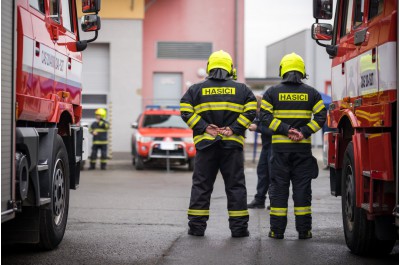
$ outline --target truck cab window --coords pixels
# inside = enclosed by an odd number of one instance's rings
[[[72,32],[73,30],[73,24],[71,18],[71,14],[70,9],[71,5],[70,4],[70,0],[61,0],[62,16],[62,23],[64,28]]]
[[[44,0],[30,0],[29,2],[30,6],[34,8],[44,14],[45,12]]]
[[[364,7],[365,1],[363,0],[357,0],[355,1],[354,12],[354,21],[353,26],[356,27],[357,27],[362,24],[363,20]]]
[[[50,16],[54,21],[59,22],[59,5],[58,0],[50,0],[49,3],[49,12]]]
[[[368,16],[368,20],[370,20],[381,13],[382,13],[383,9],[383,6],[384,0],[371,0],[370,2]]]
[[[348,2],[347,9],[346,24],[345,22],[346,26],[345,34],[347,35],[351,31],[352,25],[353,4],[353,0],[349,0]]]

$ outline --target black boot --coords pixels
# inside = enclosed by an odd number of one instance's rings
[[[106,164],[105,163],[101,163],[101,170],[106,170]]]
[[[261,209],[265,208],[265,202],[261,202],[256,200],[255,198],[251,203],[246,206],[251,209],[258,208],[256,209]]]
[[[95,168],[95,163],[90,163],[89,171],[90,170],[94,170]]]
[[[268,235],[270,238],[278,239],[282,239],[284,238],[284,234],[282,233],[275,233],[274,231],[270,231]]]
[[[310,229],[309,231],[300,231],[299,233],[299,237],[297,238],[302,239],[310,239],[312,238],[312,234]]]
[[[250,234],[247,228],[246,230],[240,231],[236,231],[231,233],[231,236],[234,237],[248,237]]]
[[[205,231],[193,230],[189,228],[188,233],[189,235],[196,236],[204,236],[205,233],[203,232]]]

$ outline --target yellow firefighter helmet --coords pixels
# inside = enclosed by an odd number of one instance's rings
[[[99,115],[100,117],[104,119],[106,116],[106,110],[103,108],[99,108],[95,111],[95,115]]]
[[[222,50],[214,52],[213,52],[210,56],[208,60],[207,71],[208,74],[212,69],[219,68],[226,70],[230,75],[233,75],[233,62],[231,56],[226,52]]]
[[[306,77],[305,66],[304,61],[301,56],[300,56],[293,52],[293,53],[285,55],[282,59],[280,63],[280,66],[279,75],[282,79],[285,74],[286,73],[290,71],[297,71],[301,73],[304,79]]]

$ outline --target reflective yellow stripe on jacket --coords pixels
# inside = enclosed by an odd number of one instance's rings
[[[244,106],[240,104],[228,102],[207,102],[205,103],[204,103],[194,106],[194,109],[195,113],[200,113],[205,111],[226,110],[227,110],[235,112],[242,113],[244,109]]]
[[[242,111],[246,112],[250,110],[257,110],[257,103],[256,101],[253,101],[249,102],[244,105],[244,110]]]
[[[251,124],[252,122],[244,116],[241,113],[237,119],[238,123],[245,127],[246,128],[248,128]]]
[[[280,118],[278,119],[287,118],[299,118],[310,119],[312,115],[312,111],[306,110],[274,110],[273,113],[275,118]]]
[[[244,145],[244,137],[240,135],[235,135],[235,134],[231,136],[227,136],[219,135],[222,139],[224,141],[235,141],[243,145]],[[194,143],[196,144],[203,140],[208,140],[212,141],[216,139],[216,137],[214,137],[207,133],[203,133],[205,134],[194,136]]]
[[[271,113],[273,113],[273,108],[272,104],[271,104],[265,100],[263,99],[261,102],[261,108]]]
[[[292,141],[288,136],[282,135],[273,135],[272,138],[272,144],[277,143],[289,143],[293,144],[302,143],[311,144],[311,138],[304,139],[300,141]]]
[[[271,121],[271,122],[269,126],[270,129],[274,131],[276,131],[277,130],[279,125],[280,125],[281,121],[275,118]]]
[[[93,141],[93,144],[98,145],[104,144],[108,144],[108,141],[102,141],[98,140],[100,141]]]
[[[324,105],[323,100],[318,101],[315,105],[314,105],[312,110],[314,114],[318,113],[319,112],[323,109],[324,109],[325,106]]]
[[[313,120],[311,121],[306,125],[309,127],[315,132],[316,132],[321,129],[321,128],[316,121]]]
[[[200,116],[195,113],[194,112],[192,116],[187,122],[188,126],[191,128],[192,128],[197,124],[201,117],[202,116]]]
[[[194,109],[192,105],[187,103],[180,103],[180,109],[181,113],[183,111],[190,112],[194,112]]]

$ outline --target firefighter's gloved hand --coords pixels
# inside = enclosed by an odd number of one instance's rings
[[[211,136],[216,137],[218,135],[218,131],[219,129],[216,125],[212,124],[209,124],[206,129],[206,133],[210,134]]]
[[[221,127],[223,128],[219,128],[219,133],[225,136],[232,136],[233,134],[233,132],[231,128],[229,127]]]
[[[304,139],[304,137],[302,133],[296,129],[294,128],[290,128],[292,129],[289,129],[288,135],[289,139],[291,139],[293,141],[300,141]]]

